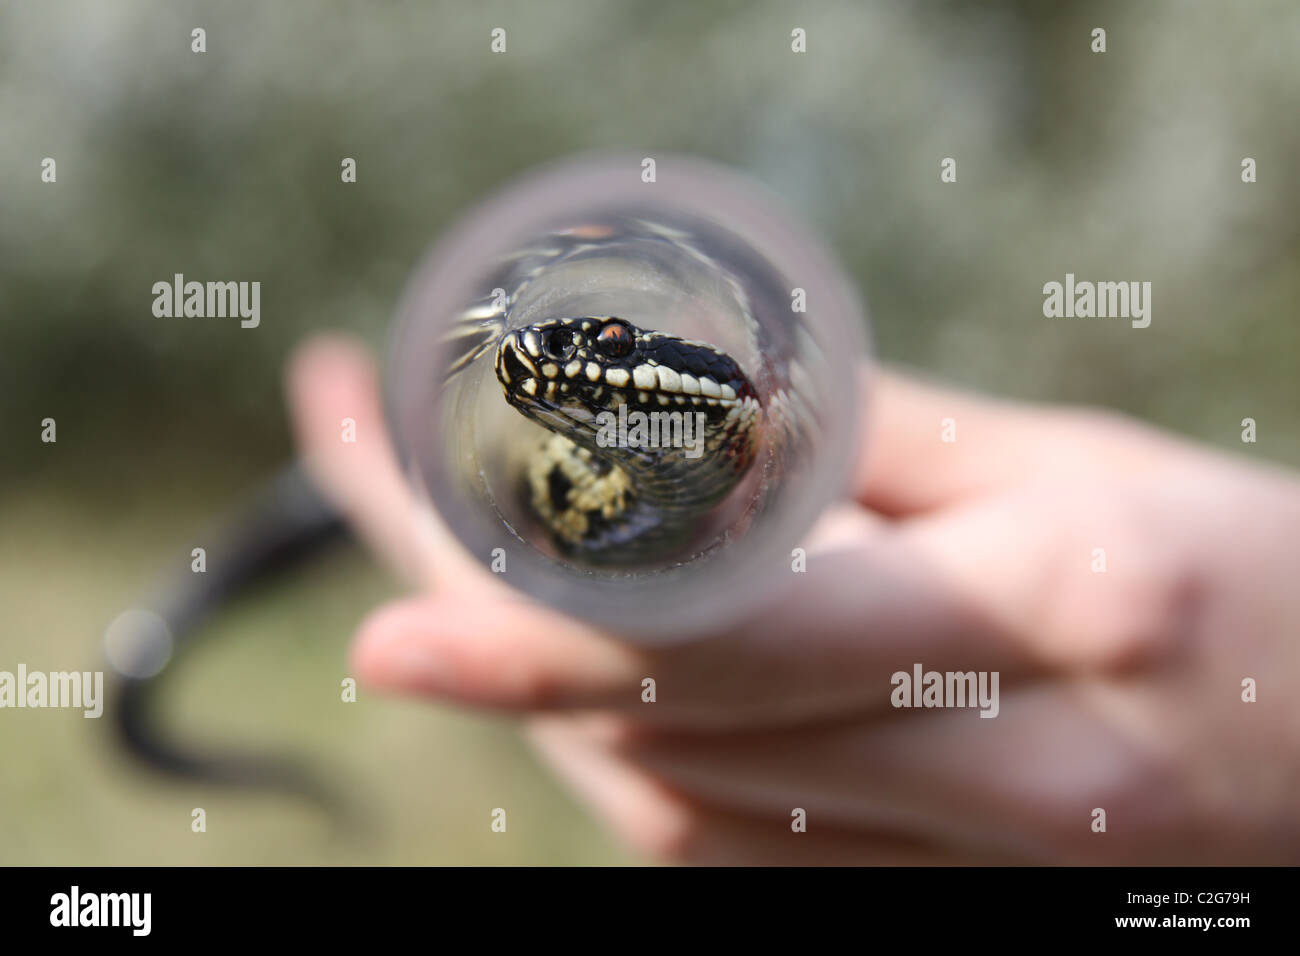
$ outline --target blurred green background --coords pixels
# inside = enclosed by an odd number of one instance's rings
[[[594,3],[68,2],[0,3],[0,670],[97,668],[101,632],[166,563],[186,561],[196,535],[290,453],[278,373],[292,345],[318,329],[349,329],[380,348],[404,282],[428,245],[462,211],[517,173],[572,152],[603,147],[694,153],[742,168],[785,198],[832,243],[867,297],[880,356],[959,384],[1020,397],[1106,404],[1237,452],[1242,417],[1260,423],[1253,454],[1300,466],[1300,336],[1294,304],[1300,294],[1300,123],[1300,7],[1291,1],[1108,3]],[[0,863],[589,863],[630,861],[538,767],[508,721],[365,695],[353,706],[337,702],[347,640],[360,617],[398,587],[357,551],[339,555],[233,608],[177,671],[166,696],[170,720],[193,736],[270,741],[310,756],[370,802],[379,829],[363,839],[333,840],[327,821],[291,801],[215,794],[141,775],[114,750],[109,724],[69,711],[0,711]],[[1139,331],[1120,320],[1045,320],[1041,287],[1069,272],[1081,278],[1153,282],[1153,324]],[[155,319],[151,286],[178,271],[192,278],[262,281],[261,328],[242,331],[235,320]],[[500,805],[511,813],[508,834],[491,834],[489,813]],[[939,161],[958,159],[958,184],[940,184]],[[208,810],[208,833],[190,833],[191,807]],[[489,53],[489,31],[507,29],[508,53]],[[340,183],[342,157],[358,160],[358,183]],[[58,420],[58,444],[40,443],[42,418]],[[808,54],[790,53],[791,28],[807,30]],[[1259,183],[1240,182],[1244,156],[1258,161]],[[1109,52],[1092,54],[1090,30],[1105,27]],[[56,158],[58,183],[40,182],[40,161]],[[190,52],[192,28],[207,30],[207,53]]]

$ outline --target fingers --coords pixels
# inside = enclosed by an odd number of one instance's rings
[[[780,808],[753,817],[717,809],[686,798],[562,719],[534,721],[529,736],[537,750],[574,792],[616,836],[640,853],[659,859],[705,865],[947,865],[974,862],[970,857],[899,837],[836,828],[817,822],[800,833],[792,828],[794,808]]]
[[[594,706],[626,706],[626,700],[639,700],[642,676],[650,666],[643,652],[603,636],[594,629],[521,596],[507,593],[488,601],[468,599],[456,591],[398,601],[371,614],[361,627],[352,652],[353,667],[365,684],[380,689],[435,696],[468,705],[519,710],[568,708],[580,699]]]
[[[489,602],[466,600],[454,593],[412,600],[382,609],[364,623],[355,648],[355,663],[362,677],[379,687],[438,696],[464,703],[516,710],[567,710],[607,708],[650,724],[715,728],[770,726],[887,708],[892,674],[918,661],[960,669],[1000,669],[1010,680],[1027,669],[1026,657],[954,596],[941,580],[917,560],[886,525],[859,513],[856,526],[844,513],[824,534],[829,546],[812,550],[797,587],[777,606],[753,609],[745,619],[709,640],[650,650],[616,642],[582,623],[526,600],[506,595]],[[653,681],[653,700],[649,700],[647,680]]]
[[[436,568],[442,580],[465,585],[488,578],[476,568],[429,509],[417,504],[389,440],[374,361],[358,343],[342,336],[326,335],[310,340],[293,353],[286,372],[287,399],[300,452],[318,485],[373,551],[411,584],[429,586]]]
[[[619,838],[637,852],[659,858],[672,858],[680,855],[691,820],[690,808],[686,802],[636,768],[599,749],[560,723],[538,720],[529,725],[529,738],[535,748],[552,769],[567,783],[579,801],[591,809],[599,820]]]
[[[793,806],[806,809],[810,827],[927,834],[943,844],[986,858],[1040,862],[1138,858],[1167,843],[1170,829],[1186,818],[1187,789],[1167,770],[1168,762],[1141,741],[1141,732],[1118,732],[1119,723],[1105,719],[1108,701],[1057,689],[1018,692],[1001,699],[998,717],[982,720],[974,709],[900,710],[889,720],[773,732],[715,735],[677,734],[644,730],[589,731],[617,758],[637,766],[682,794],[710,805],[752,815],[788,813]],[[1107,810],[1110,836],[1102,841],[1090,827],[1095,807]]]

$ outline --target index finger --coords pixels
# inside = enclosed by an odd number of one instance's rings
[[[374,360],[358,342],[340,335],[322,335],[303,344],[291,357],[286,372],[286,394],[301,456],[319,487],[373,552],[409,583],[426,589],[435,585],[495,589],[502,588],[471,559],[431,509],[419,502],[403,473],[387,432]]]

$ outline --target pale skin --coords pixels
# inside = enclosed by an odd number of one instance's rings
[[[664,649],[641,649],[516,593],[465,552],[436,518],[417,506],[386,435],[373,360],[343,337],[322,337],[301,347],[288,369],[288,396],[300,448],[320,483],[373,551],[413,586],[414,595],[374,611],[360,627],[351,656],[355,673],[371,688],[518,714],[542,757],[614,833],[648,858],[715,864],[781,863],[876,864],[1042,863],[1201,864],[1300,862],[1300,475],[1264,464],[1255,444],[1232,456],[1201,447],[1108,412],[1014,404],[934,387],[880,368],[865,369],[864,454],[845,498],[808,537],[807,571],[775,606],[751,609],[723,631]],[[1000,671],[1000,713],[982,720],[975,709],[894,709],[890,675],[916,663],[935,671]],[[356,443],[340,441],[342,419],[356,420]],[[807,832],[791,832],[795,807],[806,811]],[[942,420],[954,420],[957,441],[941,442]],[[645,677],[656,680],[656,702],[641,700]],[[1246,678],[1257,682],[1256,702],[1242,701]],[[1105,832],[1096,832],[1097,808],[1105,811]]]

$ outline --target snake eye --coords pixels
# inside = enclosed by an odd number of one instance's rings
[[[634,335],[627,324],[617,320],[612,320],[603,326],[596,339],[597,346],[604,355],[610,358],[622,358],[632,351],[634,344]]]
[[[557,328],[547,336],[545,347],[548,354],[553,358],[559,360],[568,360],[573,354],[575,349],[573,332],[566,328]]]

